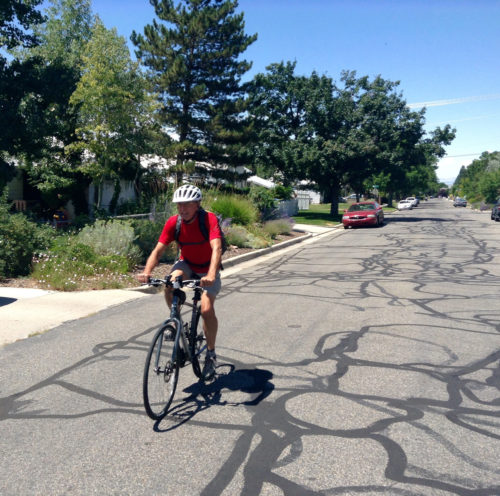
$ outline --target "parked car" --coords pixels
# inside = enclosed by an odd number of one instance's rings
[[[401,211],[402,210],[412,210],[413,208],[413,202],[408,199],[403,199],[405,200],[400,200],[397,206],[397,209]]]
[[[465,207],[467,206],[467,202],[465,199],[457,197],[458,198],[455,198],[453,205],[455,207]]]
[[[419,202],[417,198],[413,197],[407,197],[406,200],[408,200],[412,202],[412,206],[415,207],[417,207]]]
[[[345,210],[342,219],[344,229],[348,229],[349,227],[368,226],[381,226],[384,222],[384,213],[381,205],[373,201],[353,203],[349,208]]]
[[[500,200],[498,200],[496,204],[496,205],[493,206],[491,214],[491,220],[500,221]]]

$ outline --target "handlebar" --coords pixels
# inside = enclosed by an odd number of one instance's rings
[[[197,288],[201,288],[199,279],[183,280],[180,278],[175,279],[177,280],[172,281],[170,277],[164,278],[166,279],[149,278],[147,285],[152,286],[158,287],[159,286],[164,285],[168,287],[172,287],[175,289],[180,289],[184,287],[190,288],[192,289]]]

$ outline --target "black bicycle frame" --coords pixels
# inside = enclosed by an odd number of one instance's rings
[[[190,306],[192,306],[191,321],[189,329],[189,336],[182,332],[184,327],[180,313],[180,306],[179,301],[185,301],[186,294],[177,286],[175,281],[174,286],[170,318],[164,322],[164,326],[171,322],[175,323],[177,331],[172,352],[172,363],[176,363],[179,358],[179,342],[182,341],[182,351],[184,352],[186,360],[181,360],[178,366],[183,367],[187,361],[193,363],[193,357],[192,350],[194,350],[195,344],[197,337],[196,333],[200,310],[197,303],[201,300],[202,289],[198,287],[194,288],[194,295],[192,299],[192,303],[186,303]],[[156,360],[156,367],[158,367],[162,342],[161,341]]]

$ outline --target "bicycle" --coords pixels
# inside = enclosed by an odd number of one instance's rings
[[[146,360],[143,379],[143,397],[145,409],[149,417],[155,420],[160,420],[166,415],[171,404],[176,390],[180,369],[190,362],[195,376],[203,380],[200,354],[206,349],[204,333],[197,330],[201,312],[200,301],[203,290],[199,280],[187,280],[183,281],[180,275],[173,282],[169,277],[165,279],[149,279],[149,285],[158,287],[162,285],[173,288],[173,294],[170,317],[160,327],[156,333],[150,346]],[[186,294],[181,288],[186,287],[195,290],[191,303],[185,303],[192,308],[190,324],[183,322],[180,312],[180,307],[186,302]]]

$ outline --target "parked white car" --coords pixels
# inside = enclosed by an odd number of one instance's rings
[[[397,208],[399,211],[404,210],[412,210],[413,206],[413,202],[409,199],[405,199],[400,201],[399,202]]]
[[[419,202],[417,198],[413,197],[407,197],[406,200],[408,200],[412,202],[412,207],[417,207]]]

